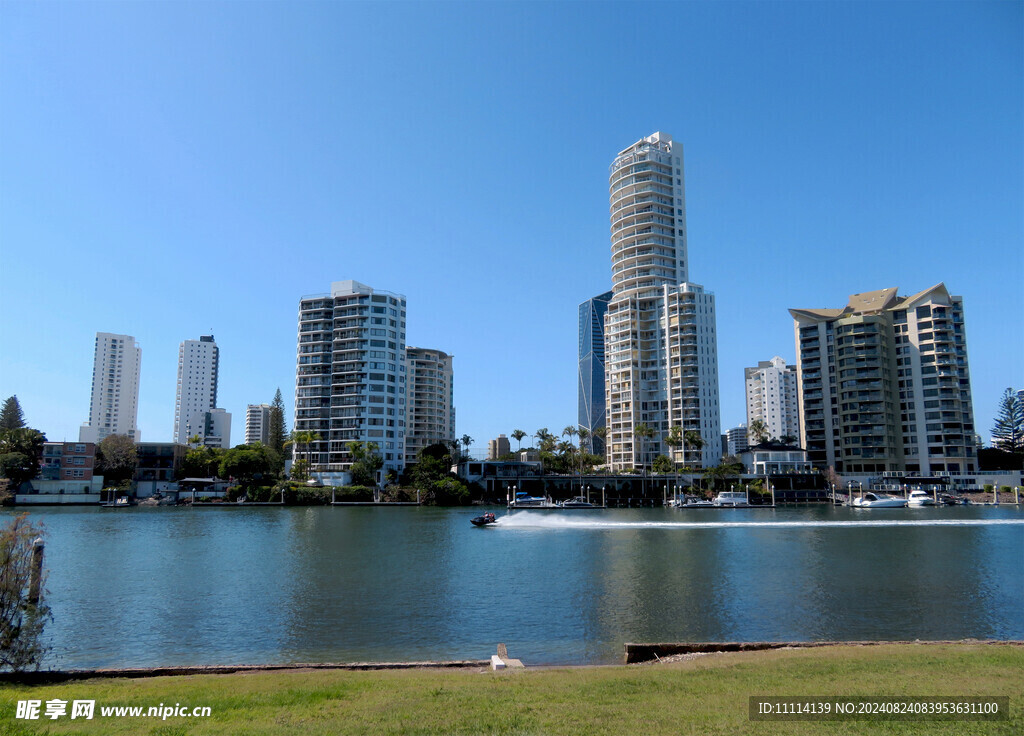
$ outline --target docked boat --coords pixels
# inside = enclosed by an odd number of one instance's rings
[[[495,513],[487,512],[481,516],[472,518],[471,523],[476,526],[484,526],[498,523]]]
[[[669,506],[675,508],[714,508],[714,502],[691,495],[686,495],[677,497],[669,502]]]
[[[719,508],[727,508],[746,507],[750,505],[747,499],[747,495],[745,492],[723,491],[714,498],[712,505]]]
[[[564,501],[558,505],[560,508],[569,509],[590,509],[599,508],[601,507],[588,501],[585,497],[578,496],[571,499]]]
[[[515,494],[515,498],[509,502],[509,508],[558,508],[558,506],[544,497],[529,496],[525,491],[520,491]]]
[[[936,505],[935,501],[931,495],[924,491],[920,490],[914,490],[916,491],[911,491],[907,500],[907,505],[912,507],[931,506]]]
[[[853,499],[852,506],[859,508],[899,508],[906,507],[908,503],[907,499],[900,498],[892,496],[879,492],[867,492],[862,495]]]
[[[101,504],[101,508],[128,508],[135,505],[130,498],[126,496],[118,497],[112,502]]]

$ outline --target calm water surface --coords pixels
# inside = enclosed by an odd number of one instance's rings
[[[480,511],[419,508],[141,508],[113,511],[90,508],[31,511],[46,527],[51,667],[142,666],[146,665],[487,658],[500,641],[528,664],[621,662],[623,641],[661,641],[1024,638],[1024,510],[1014,507],[860,510],[820,506],[807,508],[696,510],[518,511],[494,527],[476,529],[468,521]]]

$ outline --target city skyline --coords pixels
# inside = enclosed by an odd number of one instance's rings
[[[721,427],[745,421],[743,368],[774,354],[795,362],[789,308],[832,306],[864,288],[924,289],[941,282],[964,299],[975,423],[986,444],[1001,391],[1022,384],[1019,287],[1023,280],[1021,33],[1021,5],[1003,3],[779,6],[694,4],[645,6],[659,21],[655,30],[637,20],[637,4],[594,6],[582,24],[569,6],[263,6],[240,10],[219,3],[190,8],[6,3],[0,10],[0,244],[7,306],[0,327],[6,350],[0,371],[0,394],[18,395],[29,423],[54,440],[74,440],[88,412],[92,347],[97,331],[132,335],[147,355],[140,377],[138,428],[146,441],[168,440],[180,337],[214,332],[223,351],[219,404],[236,417],[281,389],[292,429],[296,303],[328,282],[352,279],[405,294],[412,305],[408,330],[420,343],[456,356],[457,433],[473,436],[476,450],[513,429],[559,431],[576,418],[578,304],[609,288],[608,163],[614,153],[656,130],[669,131],[686,149],[688,260],[694,280],[716,295]],[[52,356],[38,339],[40,319],[62,317],[61,352]],[[642,81],[655,64],[669,71],[665,79]],[[597,51],[620,47],[614,62]],[[558,164],[559,177],[537,175]]]

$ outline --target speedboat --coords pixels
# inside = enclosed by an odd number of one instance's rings
[[[495,513],[487,512],[481,516],[472,518],[471,523],[476,526],[484,526],[497,523],[497,519]]]
[[[936,505],[933,497],[924,491],[920,490],[916,490],[910,492],[907,502],[907,505],[912,506],[932,506]]]
[[[560,508],[571,509],[588,509],[599,508],[599,506],[588,501],[585,497],[578,496],[560,503]]]
[[[723,491],[716,496],[712,503],[713,506],[721,508],[726,507],[745,507],[750,505],[747,500],[747,496],[745,492]]]
[[[861,496],[853,499],[853,506],[860,508],[899,508],[906,507],[908,502],[906,499],[890,496],[886,494],[878,492],[866,492]]]

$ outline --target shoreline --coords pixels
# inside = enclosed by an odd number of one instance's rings
[[[387,662],[335,662],[222,665],[197,665],[49,670],[19,672],[0,672],[0,685],[45,685],[94,679],[137,679],[163,677],[189,677],[199,675],[234,675],[321,671],[388,671],[407,670],[490,671],[492,659],[466,659]],[[680,661],[702,655],[766,653],[788,650],[832,649],[845,647],[860,648],[891,646],[911,647],[924,646],[947,646],[1024,647],[1024,640],[974,639],[955,640],[883,640],[780,642],[696,642],[624,643],[624,661],[619,663],[526,665],[515,669],[522,671],[540,671],[556,669],[583,670],[598,668],[624,668]]]

